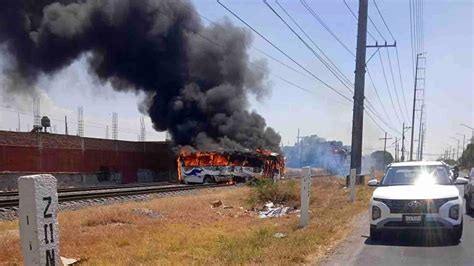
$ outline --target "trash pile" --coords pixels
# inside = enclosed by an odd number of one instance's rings
[[[244,215],[248,216],[248,215],[252,216],[256,213],[259,218],[281,217],[290,214],[295,214],[301,212],[297,208],[280,205],[276,205],[272,202],[267,202],[261,209],[253,208],[245,211],[243,207],[238,207],[239,210],[244,210]],[[230,205],[225,205],[221,200],[217,200],[210,203],[210,209],[234,209],[234,207]],[[221,216],[225,214],[223,214],[220,212],[215,212]]]
[[[258,211],[258,216],[259,218],[280,217],[288,214],[295,213],[299,212],[300,211],[292,207],[280,206],[275,206],[273,202],[268,202],[264,205],[263,209]]]
[[[280,232],[278,232],[274,234],[274,237],[279,239],[284,238],[288,235],[285,234]]]
[[[87,261],[87,259],[79,258],[80,259],[70,258],[62,257],[62,256],[60,257],[62,264],[63,265],[67,266],[72,265],[77,265],[82,263],[83,262]]]

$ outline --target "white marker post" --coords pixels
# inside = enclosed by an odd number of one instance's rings
[[[351,169],[350,174],[350,200],[353,204],[355,201],[355,189],[356,173],[356,169]]]
[[[59,229],[57,219],[57,208],[58,204],[57,189],[57,182],[54,176],[47,174],[23,176],[18,179],[19,201],[19,214],[20,234],[22,249],[23,260],[25,265],[45,265],[49,266],[60,265],[59,244]]]
[[[305,167],[302,169],[301,188],[301,203],[300,222],[299,227],[302,228],[307,226],[309,222],[309,204],[310,200],[311,180],[311,168],[309,167]]]

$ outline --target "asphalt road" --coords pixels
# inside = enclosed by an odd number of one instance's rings
[[[393,265],[464,265],[474,266],[474,217],[464,214],[464,232],[460,243],[456,244],[449,243],[443,235],[426,235],[421,237],[417,235],[393,234],[387,235],[387,239],[379,241],[372,241],[368,238],[369,232],[369,228],[368,219],[369,217],[368,212],[355,219],[353,232],[350,237],[335,249],[333,253],[326,258],[321,264],[326,266],[343,265],[382,265],[386,266]]]

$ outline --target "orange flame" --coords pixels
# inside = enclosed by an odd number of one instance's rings
[[[181,182],[183,178],[181,171],[181,167],[225,166],[239,166],[258,167],[263,169],[262,174],[262,178],[272,178],[277,173],[283,175],[285,166],[284,165],[284,160],[282,156],[267,150],[257,149],[255,153],[247,152],[225,152],[203,151],[197,151],[181,150],[177,158],[178,178]]]

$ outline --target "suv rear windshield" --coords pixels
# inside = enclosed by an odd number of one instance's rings
[[[406,185],[432,185],[436,184],[441,185],[451,185],[452,181],[448,174],[444,166],[405,166],[401,167],[390,167],[381,182],[381,186]]]

